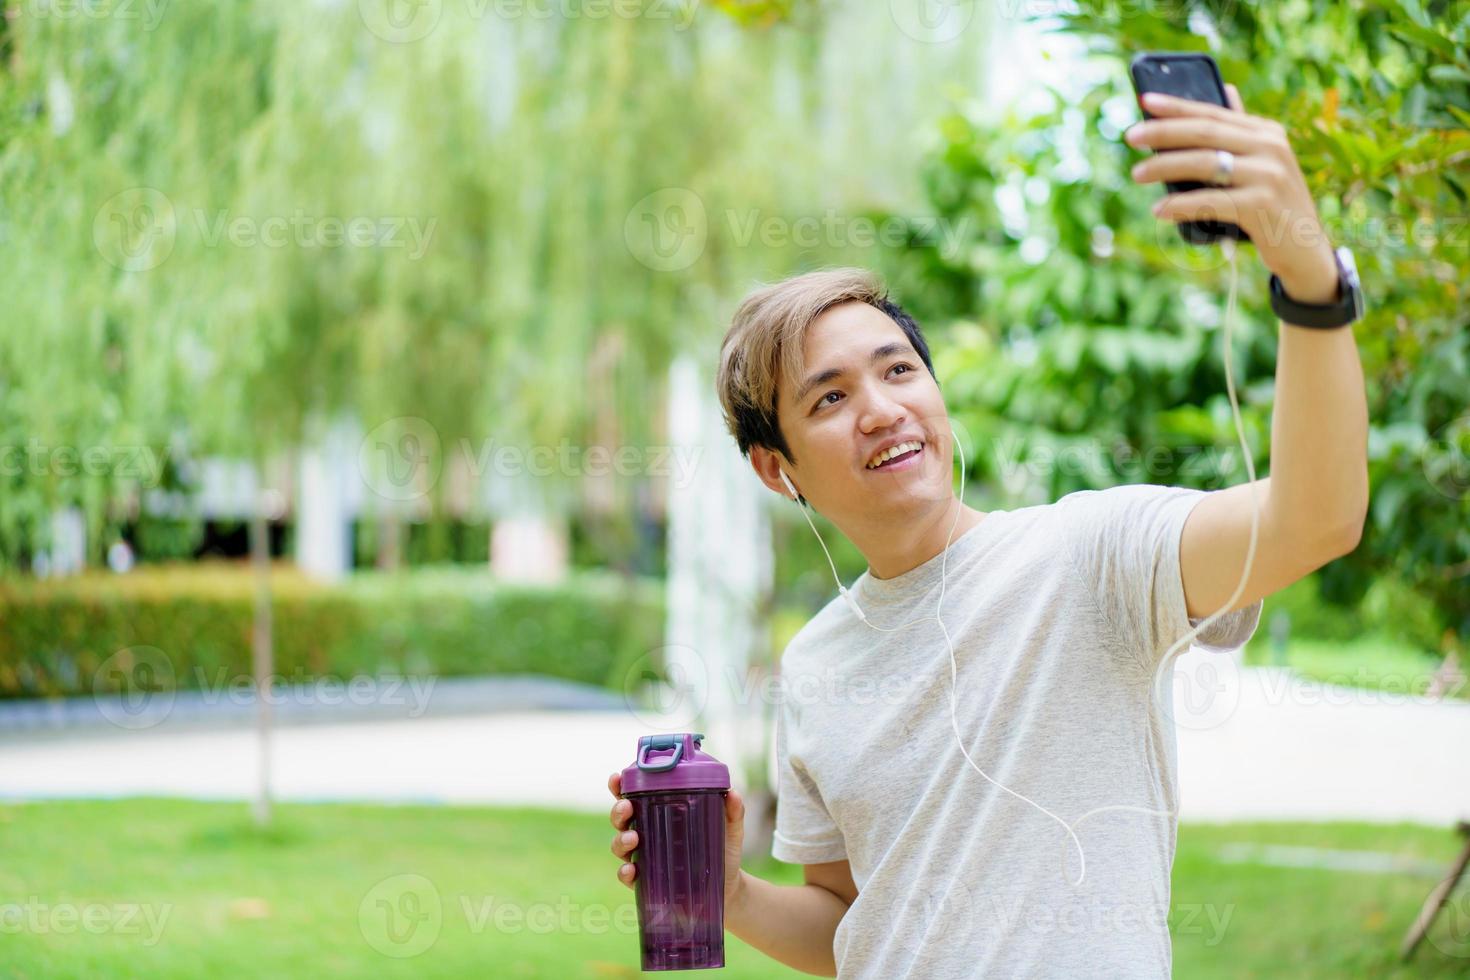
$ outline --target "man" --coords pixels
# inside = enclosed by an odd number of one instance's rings
[[[816,692],[784,698],[778,725],[779,788],[773,856],[804,866],[804,886],[775,886],[738,869],[744,805],[733,790],[727,806],[726,926],[733,934],[797,970],[846,977],[1161,977],[1172,970],[1167,918],[1178,805],[1173,730],[1162,676],[1175,643],[1215,612],[1222,613],[1194,642],[1218,654],[1246,643],[1258,623],[1262,599],[1355,547],[1367,507],[1366,401],[1352,329],[1356,284],[1328,243],[1281,127],[1244,113],[1231,86],[1232,110],[1169,99],[1145,103],[1157,118],[1129,132],[1133,146],[1196,148],[1155,156],[1134,170],[1138,181],[1218,180],[1222,149],[1235,163],[1230,185],[1167,197],[1158,214],[1172,221],[1212,218],[1240,223],[1278,281],[1282,318],[1269,478],[1215,492],[1140,484],[1071,494],[1053,504],[985,513],[966,505],[952,490],[953,436],[922,332],[867,273],[855,269],[814,272],[757,291],[740,306],[723,346],[718,385],[730,430],[765,486],[825,515],[867,558],[868,571],[807,623],[782,654],[785,691]],[[615,854],[625,860],[638,844],[625,801],[612,810]],[[1250,576],[1231,605],[1242,575],[1256,503],[1261,524]],[[631,886],[637,868],[624,863],[618,877]]]

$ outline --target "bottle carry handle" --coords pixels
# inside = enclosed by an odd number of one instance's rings
[[[695,748],[704,737],[702,733],[696,733],[691,736],[679,735],[652,735],[640,737],[639,750],[636,762],[638,769],[647,772],[662,772],[674,768],[681,759],[686,743],[686,738],[691,738]],[[648,752],[673,749],[673,756],[655,763],[647,762]]]

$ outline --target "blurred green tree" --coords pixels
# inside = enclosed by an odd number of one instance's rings
[[[1228,269],[1219,249],[1190,247],[1147,210],[1160,189],[1133,184],[1127,172],[1140,155],[1121,141],[1122,131],[1139,117],[1125,65],[1143,50],[1209,50],[1241,92],[1247,110],[1286,124],[1332,241],[1354,247],[1368,300],[1367,316],[1354,327],[1369,379],[1371,514],[1360,548],[1325,568],[1320,579],[1328,599],[1356,603],[1378,575],[1397,575],[1434,601],[1448,633],[1470,636],[1470,217],[1470,4],[1387,0],[1351,5],[1315,0],[1143,4],[1081,0],[1052,27],[1083,42],[1089,55],[1077,89],[1052,88],[1052,108],[1031,118],[988,122],[979,105],[960,98],[939,125],[940,145],[925,171],[931,205],[958,227],[973,231],[957,257],[920,244],[892,258],[890,279],[923,316],[949,327],[940,365],[952,409],[978,445],[973,476],[1005,493],[1052,499],[1072,490],[1139,481],[1215,488],[1245,477],[1225,392],[1220,331]],[[1233,342],[1247,433],[1261,477],[1268,459],[1277,323],[1266,302],[1266,275],[1249,248],[1242,253],[1240,318]]]
[[[0,97],[0,218],[10,260],[0,270],[8,317],[23,328],[0,332],[0,445],[99,448],[107,470],[63,473],[53,462],[0,475],[0,566],[17,567],[45,537],[48,514],[67,504],[86,509],[95,555],[120,510],[135,509],[141,481],[114,464],[118,446],[259,459],[311,441],[344,414],[368,430],[423,418],[433,433],[420,447],[444,455],[470,441],[469,463],[484,465],[483,446],[654,445],[662,442],[665,372],[676,350],[711,351],[733,300],[755,281],[831,260],[848,242],[799,233],[896,180],[909,158],[902,143],[875,137],[874,123],[913,111],[922,81],[946,71],[946,57],[915,41],[893,50],[902,67],[856,77],[849,69],[863,38],[892,36],[887,9],[828,15],[817,5],[724,3],[708,11],[658,4],[637,16],[512,16],[486,4],[432,4],[422,30],[373,19],[374,5],[249,0],[214,11],[174,4],[146,14],[140,8],[4,3]],[[548,508],[567,510],[588,490],[580,472],[556,473],[532,487]],[[633,481],[618,481],[604,510],[632,513]],[[446,474],[428,498],[437,504],[451,479]]]

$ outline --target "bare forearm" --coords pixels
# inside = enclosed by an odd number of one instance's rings
[[[817,885],[780,886],[742,872],[742,887],[725,912],[725,928],[748,944],[777,960],[802,972],[831,977],[836,975],[833,941],[837,926],[848,909],[847,903],[830,891]]]
[[[1324,331],[1284,323],[1280,324],[1270,459],[1270,511],[1279,529],[1329,540],[1354,539],[1361,529],[1368,500],[1367,453],[1368,418],[1363,371],[1351,325]],[[1303,293],[1311,293],[1305,284],[1297,288]]]

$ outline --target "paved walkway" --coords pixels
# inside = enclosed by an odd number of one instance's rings
[[[1470,780],[1463,750],[1470,744],[1470,703],[1425,701],[1294,681],[1287,672],[1246,668],[1195,651],[1184,658],[1174,680],[1183,820],[1298,819],[1407,820],[1439,825],[1470,817]],[[607,808],[606,775],[629,762],[638,736],[653,729],[626,709],[512,710],[513,699],[502,698],[499,711],[474,715],[439,712],[335,722],[318,715],[281,725],[274,735],[275,789],[278,799],[523,804],[601,811]],[[0,724],[0,799],[148,795],[220,799],[248,799],[259,763],[248,713],[237,712],[229,727],[201,728],[199,717],[172,718],[140,731],[105,725],[62,732],[33,727],[27,735]]]

